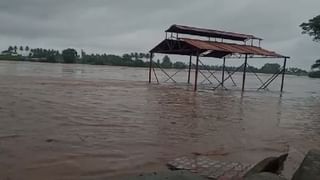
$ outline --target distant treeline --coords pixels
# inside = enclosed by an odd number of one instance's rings
[[[7,60],[30,61],[38,62],[61,63],[75,63],[80,64],[103,65],[118,66],[141,67],[148,67],[149,63],[150,53],[134,53],[124,54],[121,56],[109,54],[87,54],[83,50],[79,56],[77,51],[73,49],[66,49],[61,52],[57,50],[37,48],[33,49],[28,47],[24,47],[10,46],[7,50],[3,51],[0,56],[0,60]],[[186,63],[178,61],[173,63],[168,56],[164,56],[162,60],[157,60],[154,62],[163,68],[185,69],[189,67]],[[276,63],[268,63],[263,66],[264,67],[258,68],[251,66],[247,68],[248,72],[261,73],[275,73],[281,71],[281,66]],[[287,71],[289,74],[300,75],[306,75],[309,73],[307,71],[296,68],[288,68]],[[215,70],[217,71],[222,70],[222,66],[210,65],[200,65],[199,68],[202,69]],[[229,66],[224,69],[229,72],[237,70],[240,67],[231,67]],[[238,71],[242,71],[242,67],[241,69]]]

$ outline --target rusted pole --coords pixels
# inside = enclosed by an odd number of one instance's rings
[[[222,84],[221,82],[222,86],[224,86],[224,82],[225,72],[225,63],[226,59],[224,56],[223,60],[223,64],[222,73]]]
[[[268,81],[267,81],[262,89],[264,89],[268,88],[268,87],[279,75],[283,73],[283,70],[282,70],[278,73],[274,74],[274,76]]]
[[[194,91],[197,91],[197,83],[198,77],[199,63],[199,54],[197,54],[196,64],[195,79],[194,87]]]
[[[189,65],[188,78],[188,84],[190,84],[190,79],[192,64],[192,55],[190,55]]]
[[[285,57],[283,66],[282,79],[281,88],[281,92],[283,92],[284,84],[286,69],[287,57]]]
[[[245,87],[246,76],[247,64],[247,54],[245,54],[245,60],[244,67],[243,76],[242,91],[244,91]]]
[[[152,68],[153,60],[152,62],[153,54],[154,53],[150,53],[150,57],[149,68],[149,83],[151,83],[152,77],[151,78],[152,74]]]

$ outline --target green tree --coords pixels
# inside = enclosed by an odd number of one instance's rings
[[[139,53],[139,58],[141,59],[145,58],[145,54],[143,53]]]
[[[132,59],[133,58],[135,57],[135,53],[132,52],[130,55]]]
[[[311,19],[307,22],[302,23],[300,26],[301,27],[303,31],[302,32],[303,34],[307,34],[312,37],[314,41],[319,42],[320,40],[320,15],[317,16]]]
[[[146,55],[145,53],[145,58],[148,59],[150,58],[150,54],[148,52]]]
[[[280,71],[281,66],[279,64],[275,63],[268,63],[264,65],[260,70],[261,73],[275,73]]]
[[[26,46],[25,49],[27,51],[29,51],[30,50],[29,46]]]
[[[9,52],[11,52],[15,49],[11,46],[9,46],[8,49]]]
[[[18,46],[14,46],[13,49],[16,54],[18,48],[16,47]]]
[[[147,65],[145,62],[139,59],[137,60],[135,60],[133,64],[134,67],[146,67]]]
[[[64,63],[75,63],[77,59],[77,51],[75,49],[69,48],[67,49],[66,49],[62,51],[62,55]]]
[[[19,49],[21,51],[23,51],[24,50],[23,46],[20,46]]]
[[[315,64],[313,64],[311,68],[312,70],[308,75],[310,76],[308,77],[315,78],[320,78],[320,59],[318,60],[317,60]]]
[[[291,68],[288,68],[287,73],[291,74],[300,75],[307,75],[308,73],[308,72],[302,69],[297,68],[293,67],[289,67]]]
[[[177,61],[177,63],[176,61],[173,65],[173,68],[178,69],[185,69],[187,67],[185,63]]]
[[[83,50],[81,50],[81,58],[83,59],[86,55],[85,51]]]
[[[248,66],[247,69],[248,72],[252,72],[256,73],[260,70],[257,68],[252,66]]]
[[[139,56],[140,55],[136,52],[135,51],[134,56],[135,60],[138,60]]]
[[[127,61],[132,60],[132,56],[128,54],[123,54],[122,58],[125,60],[129,60]]]
[[[311,66],[312,71],[313,70],[318,69],[319,71],[320,67],[320,59],[316,61],[316,63]]]
[[[302,32],[303,34],[307,34],[313,38],[313,41],[318,42],[320,42],[320,15],[317,16],[311,19],[307,22],[302,23],[300,26],[301,27],[303,31]],[[320,78],[320,59],[316,61],[316,63],[311,66],[311,68],[313,71],[314,72],[310,72],[309,75],[311,77]]]
[[[57,57],[53,54],[49,54],[46,58],[47,58],[47,62],[54,63],[58,62],[57,61]]]
[[[167,55],[165,55],[162,60],[161,66],[164,68],[172,68],[172,64],[173,65],[170,59]]]

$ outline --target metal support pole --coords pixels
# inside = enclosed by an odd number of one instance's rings
[[[190,55],[189,65],[188,78],[188,84],[190,84],[190,79],[192,64],[192,56]]]
[[[151,53],[150,56],[149,70],[149,83],[151,83],[152,77],[152,67],[153,61],[152,63],[153,53]]]
[[[281,71],[274,74],[264,83],[263,84],[259,89],[258,87],[258,90],[262,89],[266,89],[279,75],[283,73],[283,70],[281,70]]]
[[[242,87],[242,91],[244,91],[245,87],[246,74],[247,66],[247,53],[245,56],[244,70],[243,73],[243,80]]]
[[[283,92],[284,84],[286,69],[287,57],[285,57],[283,66],[282,79],[281,88],[281,92]]]
[[[283,73],[283,70],[281,70],[281,71],[273,76],[271,80],[264,85],[263,89],[266,89],[278,76]]]
[[[225,70],[225,66],[226,58],[223,58],[223,62],[222,75],[222,84],[221,82],[222,86],[224,86],[224,82]]]
[[[199,54],[197,54],[196,65],[195,78],[194,91],[197,91],[197,83],[198,77],[199,63]]]

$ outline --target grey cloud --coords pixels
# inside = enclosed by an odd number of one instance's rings
[[[0,5],[0,48],[7,48],[8,45],[23,44],[33,47],[42,46],[48,48],[55,48],[62,49],[68,47],[72,47],[92,52],[122,53],[134,51],[147,51],[158,43],[164,36],[164,30],[172,24],[181,24],[254,34],[265,39],[263,46],[278,51],[286,55],[292,56],[291,66],[299,66],[307,69],[317,57],[319,44],[312,42],[310,37],[301,35],[299,24],[318,14],[319,0],[284,0],[280,1],[274,0],[244,0],[240,1],[228,0],[203,0],[199,1],[189,0],[95,0],[11,0],[1,0]]]

